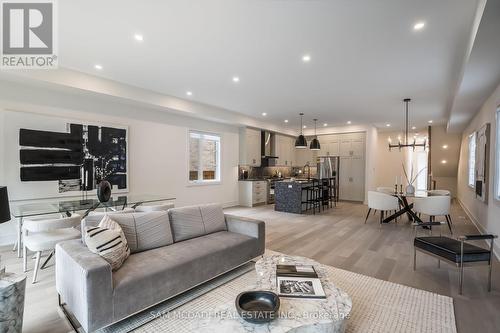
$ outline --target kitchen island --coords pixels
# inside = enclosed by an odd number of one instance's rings
[[[286,180],[282,181],[275,182],[275,210],[277,211],[293,213],[298,214],[302,214],[302,201],[306,201],[306,191],[303,191],[303,188],[310,186],[312,182],[308,180]]]

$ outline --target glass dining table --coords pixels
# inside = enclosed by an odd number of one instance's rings
[[[138,206],[143,204],[173,201],[177,198],[167,196],[155,195],[140,195],[116,194],[111,196],[109,202],[101,203],[97,198],[81,197],[69,197],[61,198],[41,199],[25,201],[11,201],[10,206],[11,216],[17,220],[17,240],[13,250],[17,250],[18,257],[21,257],[21,253],[22,235],[22,229],[23,219],[33,217],[41,217],[56,214],[65,214],[69,216],[73,213],[81,213],[84,218],[88,213],[97,209],[103,209],[107,211],[118,211],[128,207],[136,208]]]
[[[389,193],[394,196],[398,199],[401,208],[393,214],[385,218],[381,223],[388,223],[394,220],[398,217],[402,215],[407,214],[409,221],[413,221],[417,223],[424,223],[417,215],[413,210],[413,202],[409,202],[409,199],[418,198],[423,198],[428,196],[428,191],[418,190],[412,194],[404,193],[398,192],[400,193]]]

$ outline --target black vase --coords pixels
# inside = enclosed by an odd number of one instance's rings
[[[99,201],[102,202],[108,202],[111,196],[111,184],[107,181],[104,180],[100,182],[97,187],[97,196]]]

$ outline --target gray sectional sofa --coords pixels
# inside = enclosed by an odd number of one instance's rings
[[[72,313],[86,332],[91,332],[116,322],[181,293],[237,267],[263,254],[265,249],[265,223],[261,221],[224,214],[221,207],[217,205],[205,205],[171,209],[167,212],[132,213],[112,216],[114,220],[121,224],[132,251],[130,256],[119,270],[112,272],[110,265],[100,256],[89,251],[80,239],[59,243],[56,248],[56,289],[65,305],[65,309]],[[98,223],[100,217],[89,217],[83,222],[90,225]],[[155,228],[155,232],[151,233],[151,228]],[[147,238],[154,238],[153,243]]]

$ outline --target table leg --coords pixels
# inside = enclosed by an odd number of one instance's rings
[[[22,256],[22,227],[23,219],[24,218],[20,217],[17,222],[17,250],[18,258],[21,258]]]

